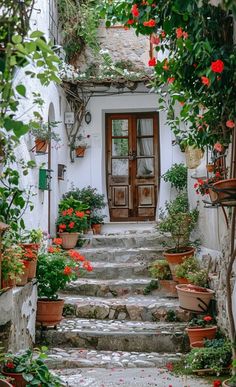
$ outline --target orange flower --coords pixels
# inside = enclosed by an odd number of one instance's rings
[[[53,241],[53,243],[57,245],[61,245],[62,243],[62,238],[54,238]]]
[[[173,77],[169,77],[167,80],[168,83],[170,84],[174,82],[175,80],[175,78]]]
[[[224,146],[219,142],[218,142],[214,144],[214,150],[216,150],[216,151],[221,153],[222,152],[224,151]]]
[[[93,269],[93,268],[90,262],[89,261],[85,261],[83,264],[83,268],[88,271],[92,271]]]
[[[48,248],[48,252],[51,253],[55,253],[55,248],[53,246],[49,246]]]
[[[72,274],[72,269],[68,266],[67,265],[64,269],[64,271],[63,271],[65,275],[69,275],[68,276]]]
[[[30,249],[26,249],[24,253],[24,257],[30,259],[28,260],[32,260],[36,259],[36,256],[37,254]]]
[[[154,19],[150,19],[149,21],[143,22],[143,25],[146,27],[153,27],[157,24],[156,23]]]
[[[66,229],[66,225],[64,224],[59,224],[59,229],[62,230]]]
[[[84,211],[76,211],[75,214],[77,217],[83,218],[85,214]]]
[[[67,210],[63,210],[65,211],[62,211],[62,215],[65,216],[67,215]]]
[[[176,29],[176,35],[177,39],[181,38],[183,35],[183,31],[181,27],[180,27]]]
[[[74,228],[75,222],[70,222],[68,227],[71,229]]]
[[[208,322],[212,321],[212,317],[210,316],[206,316],[202,319],[207,322]]]
[[[210,79],[208,77],[202,76],[201,78],[202,84],[203,84],[209,87],[210,85]]]
[[[75,261],[81,261],[81,262],[85,261],[85,257],[78,252],[74,250],[69,250],[68,253],[71,258]]]

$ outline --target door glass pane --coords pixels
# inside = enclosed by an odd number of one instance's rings
[[[149,177],[154,175],[154,159],[152,158],[144,158],[140,159],[137,159],[137,176],[140,177]]]
[[[153,154],[153,140],[152,136],[151,138],[140,137],[142,138],[137,138],[137,155],[140,156],[152,156]]]
[[[152,118],[148,118],[146,119],[142,118],[137,120],[137,134],[138,136],[153,135],[153,120]]]
[[[112,155],[115,156],[128,156],[128,138],[114,138],[116,139],[112,139]]]
[[[112,136],[128,136],[128,120],[126,119],[120,119],[115,120],[112,120]]]
[[[112,162],[112,176],[128,176],[128,167],[129,167],[128,163],[128,159],[113,159]]]

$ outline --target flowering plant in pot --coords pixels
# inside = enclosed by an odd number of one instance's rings
[[[16,280],[20,279],[21,276],[24,272],[24,264],[22,260],[22,250],[20,246],[14,245],[10,246],[10,245],[5,246],[5,247],[2,253],[1,270],[2,285],[1,283],[2,288],[8,288],[13,286],[16,284]]]
[[[186,330],[187,333],[191,344],[195,342],[201,342],[205,339],[214,339],[216,335],[217,330],[217,326],[215,321],[213,317],[209,315],[204,315],[206,316],[195,317],[191,319]]]
[[[195,256],[185,259],[181,264],[176,266],[176,277],[178,282],[181,283],[189,283],[203,287],[207,287],[208,277],[208,271],[205,269],[201,268],[201,266],[199,262]]]
[[[50,386],[59,387],[62,385],[62,381],[56,376],[51,373],[45,363],[45,359],[47,358],[46,349],[44,346],[41,350],[36,348],[33,353],[31,350],[25,351],[18,354],[13,354],[9,353],[4,355],[4,359],[2,367],[2,371],[3,375],[8,376],[12,379],[15,387],[25,387],[31,385],[37,386],[52,387]]]
[[[168,294],[170,296],[176,297],[177,294],[175,286],[176,286],[177,282],[173,280],[170,268],[168,262],[165,260],[156,260],[150,265],[149,270],[150,273],[153,278],[158,279],[159,287],[160,285],[161,290]]]
[[[172,237],[172,241],[175,246],[167,250],[163,254],[169,263],[172,274],[174,281],[176,278],[175,273],[175,269],[176,265],[182,263],[184,259],[190,256],[194,255],[194,249],[191,245],[190,240],[190,233],[194,228],[196,224],[198,217],[198,210],[196,209],[190,211],[186,192],[178,195],[176,199],[166,204],[165,213],[161,213],[161,218],[158,226],[161,232],[170,232]]]
[[[58,291],[65,289],[66,285],[71,281],[82,275],[84,271],[92,271],[93,269],[89,261],[86,261],[84,256],[76,251],[72,250],[65,252],[61,247],[62,240],[59,237],[54,240],[54,245],[48,247],[48,251],[43,252],[39,254],[37,270],[38,290],[38,294],[39,298],[37,306],[37,310],[36,321],[42,325],[49,326],[56,326],[61,321],[64,302],[64,300],[58,298]]]
[[[30,132],[35,138],[35,149],[37,153],[44,153],[47,151],[48,143],[52,141],[52,140],[58,143],[61,140],[59,134],[52,130],[53,128],[57,127],[58,123],[59,122],[55,122],[45,123],[40,120],[39,122],[32,122],[31,124],[31,128]]]
[[[66,249],[70,249],[75,247],[78,241],[79,233],[81,233],[88,227],[88,223],[87,218],[88,214],[86,212],[88,207],[79,201],[72,197],[70,198],[62,199],[59,205],[59,216],[56,222],[59,234],[62,239],[62,247]]]
[[[43,233],[41,229],[32,229],[32,230],[24,232],[20,237],[21,242],[21,246],[23,250],[23,255],[25,260],[29,261],[29,264],[28,279],[32,279],[34,278],[36,274],[37,258],[39,249],[41,244],[43,240]]]

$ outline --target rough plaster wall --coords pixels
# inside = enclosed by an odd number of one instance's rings
[[[36,313],[37,291],[36,283],[30,282],[25,287],[18,287],[13,290],[12,289],[4,293],[0,297],[0,342],[2,342],[6,350],[16,352],[23,349],[26,349],[32,346],[35,341],[35,321]]]

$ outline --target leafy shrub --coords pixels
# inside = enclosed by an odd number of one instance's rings
[[[169,265],[167,261],[165,260],[155,260],[151,265],[149,269],[149,271],[152,277],[153,277],[160,280],[171,280],[172,278],[172,277]]]
[[[176,163],[162,175],[163,180],[166,182],[170,182],[172,187],[174,187],[178,192],[185,190],[187,187],[187,167],[182,163],[178,164]]]
[[[196,257],[190,257],[186,259],[185,259],[182,264],[176,266],[176,276],[180,278],[186,278],[192,284],[200,286],[205,287],[207,286],[208,278],[208,273],[206,269],[201,269],[200,263],[199,262]]]
[[[94,211],[96,209],[100,209],[104,208],[106,204],[104,195],[98,193],[96,188],[92,188],[91,186],[88,186],[81,189],[77,188],[74,188],[65,194],[63,195],[63,199],[73,198],[85,204],[90,211]]]

